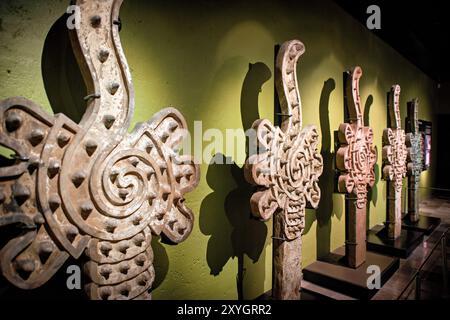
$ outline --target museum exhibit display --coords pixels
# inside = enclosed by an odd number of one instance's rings
[[[429,169],[431,165],[432,141],[432,122],[420,119],[419,120],[419,131],[422,136],[422,153],[423,157],[422,158],[423,170],[427,170]]]
[[[449,298],[450,161],[447,143],[450,139],[450,61],[445,55],[450,49],[450,31],[445,6],[438,3],[379,3],[366,0],[270,1],[101,0],[1,0],[0,5],[0,301],[45,301],[41,306],[60,305],[52,301],[88,302],[92,300],[153,300],[144,304],[151,312],[179,318],[214,318],[219,315],[280,317],[280,309],[294,315],[312,300],[417,300]],[[339,311],[314,305],[315,310]]]
[[[420,175],[423,170],[422,157],[423,159],[423,146],[421,134],[419,133],[418,112],[419,103],[417,98],[416,98],[409,102],[408,103],[407,107],[406,132],[406,141],[408,156],[407,168],[408,182],[408,208],[407,206],[409,216],[408,219],[412,222],[417,222],[419,219],[419,194],[418,194],[420,182]]]
[[[419,102],[417,98],[416,98],[408,102],[407,107],[406,130],[406,142],[408,155],[407,162],[408,189],[407,198],[407,210],[406,215],[402,221],[402,228],[423,231],[428,235],[440,224],[441,219],[422,215],[419,214],[419,196],[420,176],[425,167],[423,163],[424,153],[423,140],[422,135],[419,131],[419,121],[418,116]]]
[[[407,167],[407,151],[405,139],[405,132],[401,127],[400,104],[400,93],[401,89],[399,85],[393,85],[387,96],[388,118],[388,127],[383,132],[383,162],[382,173],[383,179],[387,181],[387,194],[386,198],[387,214],[387,220],[384,227],[376,226],[368,232],[367,246],[369,250],[375,251],[405,258],[422,242],[423,233],[410,230],[406,230],[402,229],[402,199],[403,179],[406,175]]]
[[[174,108],[163,109],[147,122],[138,124],[132,132],[127,133],[134,110],[134,91],[130,72],[119,38],[119,10],[123,0],[89,1],[80,0],[75,3],[80,9],[80,26],[70,31],[72,46],[84,78],[89,95],[85,97],[86,111],[80,123],[76,123],[63,114],[49,115],[33,102],[20,96],[0,101],[0,144],[14,151],[10,165],[1,167],[1,203],[0,226],[17,225],[22,232],[7,242],[0,251],[1,272],[8,281],[21,289],[34,289],[46,283],[69,257],[82,258],[86,277],[85,293],[92,299],[150,299],[152,285],[155,275],[151,242],[152,235],[163,235],[173,243],[181,242],[190,235],[193,225],[193,213],[184,203],[183,195],[195,188],[199,180],[199,169],[190,155],[180,155],[176,151],[186,133],[187,125],[182,115]]]
[[[386,224],[387,228],[388,237],[395,239],[400,236],[401,226],[402,189],[403,185],[403,179],[406,175],[406,163],[407,153],[405,141],[405,133],[401,126],[399,99],[401,89],[399,85],[393,85],[388,96],[388,109],[389,127],[384,130],[383,135],[383,165],[382,169],[383,175],[383,179],[387,181],[387,190],[388,188],[387,200],[388,220]]]
[[[350,267],[355,268],[359,267],[365,260],[366,253],[365,242],[366,238],[365,234],[366,226],[367,202],[367,196],[368,188],[372,188],[375,182],[374,167],[377,158],[375,150],[373,146],[373,132],[371,128],[364,126],[364,122],[359,91],[359,82],[362,75],[362,69],[356,66],[346,77],[344,86],[345,90],[345,103],[349,118],[349,123],[341,124],[338,131],[338,136],[340,145],[336,155],[336,167],[341,172],[338,183],[338,191],[346,193],[347,222],[348,230],[346,236],[346,252],[347,262]]]
[[[275,65],[275,84],[279,99],[283,119],[280,127],[274,125],[267,119],[256,120],[253,124],[257,140],[249,142],[257,145],[257,153],[249,156],[245,165],[246,180],[259,187],[250,199],[252,213],[258,218],[267,220],[273,217],[273,274],[272,295],[274,299],[291,300],[300,299],[301,280],[302,234],[305,227],[305,209],[307,202],[316,209],[320,200],[320,192],[318,181],[323,169],[323,159],[317,149],[319,141],[318,129],[312,125],[303,126],[302,119],[302,108],[297,77],[297,60],[305,53],[305,48],[302,42],[298,40],[293,40],[283,43],[278,52]]]
[[[375,291],[367,289],[367,266],[378,265],[382,271],[382,283],[386,282],[399,265],[398,259],[366,252],[366,235],[367,195],[368,191],[375,183],[374,167],[377,157],[373,144],[373,132],[371,128],[364,126],[364,120],[359,89],[359,82],[362,75],[362,69],[358,65],[344,74],[344,104],[348,114],[347,122],[340,125],[338,130],[339,148],[336,153],[336,167],[340,172],[337,185],[339,192],[345,193],[345,221],[346,231],[345,248],[341,247],[320,260],[313,263],[304,269],[305,280],[325,286],[331,286],[336,290],[353,296],[369,298]]]

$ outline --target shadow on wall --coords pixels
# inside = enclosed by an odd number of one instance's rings
[[[55,22],[49,31],[45,40],[41,61],[41,71],[46,93],[49,101],[54,113],[63,113],[77,123],[79,123],[85,111],[86,102],[82,99],[87,95],[84,81],[74,54],[72,48],[69,36],[69,31],[66,25],[67,15],[63,15]]]
[[[238,273],[236,277],[236,283],[238,299],[246,299],[244,283],[246,274],[246,269],[244,265],[244,255],[248,256],[254,263],[258,262],[264,268],[264,261],[259,261],[264,248],[267,235],[267,228],[264,223],[255,219],[251,215],[249,199],[253,193],[254,188],[245,181],[242,169],[223,155],[219,153],[214,156],[206,174],[206,180],[208,184],[214,191],[205,197],[201,205],[199,222],[201,232],[206,235],[210,235],[207,247],[206,259],[212,275],[217,276],[221,273],[228,260],[237,257],[238,261]],[[263,292],[264,278],[265,274],[264,270],[252,274],[259,277],[250,284],[253,288],[258,287],[258,292]]]
[[[379,160],[378,158],[374,167],[375,179],[375,183],[373,187],[369,189],[367,196],[368,202],[369,204],[371,201],[376,208],[378,197],[378,193],[377,186],[379,181],[380,175],[378,162]],[[364,108],[364,125],[370,128],[370,117],[369,119],[370,110],[373,105],[373,95],[370,94],[367,98]],[[370,210],[366,216],[366,225],[368,229],[370,226]],[[374,140],[374,146],[376,154],[378,155],[378,148],[376,143]]]
[[[151,243],[152,248],[154,257],[153,261],[153,265],[155,270],[155,277],[154,281],[152,285],[152,292],[156,289],[161,285],[165,278],[168,272],[169,266],[169,261],[168,256],[164,247],[161,243],[160,237],[153,236]]]
[[[212,159],[207,171],[206,178],[207,183],[214,191],[203,200],[200,211],[200,229],[204,235],[211,235],[208,242],[206,258],[212,275],[218,276],[229,259],[237,257],[238,261],[238,272],[236,278],[237,295],[239,299],[249,299],[248,291],[260,293],[264,292],[265,262],[260,260],[261,254],[264,250],[267,236],[267,229],[266,224],[252,217],[250,206],[250,199],[256,188],[245,181],[243,169],[238,166],[229,158],[222,154],[218,153]],[[263,84],[270,79],[271,75],[270,69],[263,63],[250,64],[242,86],[241,97],[241,116],[244,130],[250,129],[254,121],[259,119],[258,104],[258,98]],[[245,266],[244,255],[251,259],[257,265]],[[262,270],[254,270],[254,268],[262,268]]]
[[[240,108],[242,121],[242,126],[245,131],[251,128],[253,123],[260,118],[258,110],[258,105],[259,94],[262,89],[262,85],[266,82],[271,78],[271,72],[268,66],[261,62],[258,62],[253,64],[249,63],[249,69],[245,77],[242,87],[240,100],[241,104]]]
[[[324,82],[319,101],[319,107],[322,145],[321,150],[321,154],[323,158],[323,172],[319,180],[319,185],[321,192],[321,199],[318,207],[316,211],[317,226],[316,229],[316,240],[317,246],[316,250],[317,258],[320,258],[330,253],[331,219],[333,212],[334,171],[333,160],[334,156],[331,149],[331,132],[329,116],[330,100],[330,95],[336,87],[335,79],[330,78]]]

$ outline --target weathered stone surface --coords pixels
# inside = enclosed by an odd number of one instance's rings
[[[365,127],[363,117],[359,91],[359,81],[362,74],[361,68],[357,66],[353,70],[346,73],[344,88],[345,107],[347,108],[349,117],[348,122],[340,125],[338,133],[339,143],[339,148],[336,154],[336,166],[340,173],[338,184],[338,191],[347,193],[346,200],[347,225],[346,236],[346,253],[347,261],[349,266],[355,268],[364,263],[366,254],[366,224],[367,196],[368,188],[373,187],[375,181],[374,168],[377,156],[373,146],[373,130],[369,127]]]
[[[419,220],[419,193],[420,175],[423,170],[422,159],[423,161],[422,148],[422,136],[419,131],[418,114],[418,109],[419,103],[417,98],[409,102],[407,106],[406,132],[407,160],[408,190],[408,211],[411,222],[415,222]]]
[[[388,227],[388,236],[395,239],[399,237],[401,230],[401,195],[403,179],[406,175],[406,166],[407,152],[405,142],[405,133],[401,126],[401,122],[399,102],[400,90],[400,85],[393,85],[388,95],[389,124],[389,128],[386,128],[383,133],[383,150],[382,154],[383,158],[383,177],[388,183],[387,206],[389,221],[387,221]]]
[[[258,152],[247,159],[245,167],[246,179],[251,183],[258,186],[258,191],[250,198],[252,213],[263,220],[269,220],[274,214],[273,246],[273,297],[277,299],[299,299],[301,279],[301,237],[305,224],[305,206],[308,201],[314,208],[318,205],[320,198],[320,190],[318,184],[318,179],[323,169],[323,160],[317,149],[319,137],[316,127],[312,126],[302,127],[301,104],[296,72],[296,66],[299,58],[305,51],[303,43],[297,40],[292,40],[284,43],[281,47],[277,56],[276,65],[275,82],[284,119],[280,127],[275,126],[266,119],[261,119],[254,122],[253,127],[256,131]]]
[[[86,113],[78,125],[62,114],[50,116],[34,103],[23,98],[11,98],[0,102],[0,143],[15,151],[15,164],[0,168],[2,199],[0,206],[0,226],[18,224],[26,227],[22,234],[10,240],[0,251],[1,272],[12,284],[25,289],[35,288],[47,282],[69,256],[79,258],[84,252],[88,258],[84,268],[88,278],[86,290],[91,299],[117,299],[148,298],[154,276],[152,249],[150,245],[152,235],[163,235],[174,243],[182,242],[192,231],[193,213],[184,204],[183,194],[194,189],[199,180],[199,169],[190,156],[177,154],[176,149],[186,133],[187,125],[181,114],[174,108],[163,109],[150,120],[137,126],[131,133],[127,132],[134,110],[134,95],[130,72],[120,42],[117,21],[122,0],[77,0],[77,4],[81,10],[80,29],[71,31],[72,45],[85,79],[88,91]]]

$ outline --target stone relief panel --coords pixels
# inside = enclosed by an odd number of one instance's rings
[[[83,267],[89,279],[85,289],[90,299],[149,299],[154,274],[152,249],[150,245],[152,235],[162,235],[175,243],[185,240],[191,232],[194,218],[192,212],[185,204],[183,195],[195,188],[199,180],[199,169],[191,156],[179,154],[177,150],[186,133],[187,125],[182,115],[174,108],[163,109],[146,122],[137,125],[131,133],[127,132],[134,110],[134,95],[130,72],[119,38],[119,10],[123,0],[77,0],[81,13],[80,29],[70,30],[73,49],[83,74],[89,94],[85,99],[88,106],[80,124],[75,123],[63,114],[49,115],[33,102],[23,98],[15,97],[0,102],[0,144],[15,151],[14,158],[9,166],[0,168],[0,226],[17,224],[22,232],[10,240],[0,251],[1,271],[4,277],[16,286],[25,289],[33,289],[47,282],[69,257],[79,258],[84,255],[87,261]]]
[[[349,266],[355,268],[362,264],[365,260],[366,250],[366,226],[367,196],[368,188],[372,188],[375,182],[374,168],[377,158],[376,152],[373,146],[373,132],[371,128],[364,126],[364,122],[359,91],[359,81],[362,75],[362,69],[357,66],[352,70],[345,74],[344,92],[345,106],[348,111],[348,122],[341,124],[338,131],[339,147],[336,153],[336,166],[340,173],[338,180],[338,191],[346,194],[346,200],[348,225],[346,244],[346,255]]]
[[[388,183],[388,214],[389,218],[388,225],[388,236],[391,238],[396,238],[400,235],[401,229],[401,195],[403,179],[406,175],[406,167],[407,151],[405,141],[405,133],[401,126],[401,122],[399,102],[399,98],[401,89],[399,85],[393,85],[388,96],[389,124],[389,128],[386,128],[383,133],[383,169],[383,177]]]
[[[323,169],[323,160],[317,149],[319,141],[318,129],[314,126],[302,126],[301,102],[296,71],[297,62],[299,58],[305,51],[303,43],[298,40],[292,40],[286,42],[282,45],[276,58],[275,75],[275,83],[281,107],[283,120],[280,127],[273,125],[269,120],[261,119],[254,122],[253,128],[256,132],[257,153],[252,155],[247,160],[245,166],[246,179],[251,183],[259,187],[250,200],[253,215],[263,220],[267,220],[274,216],[274,271],[273,296],[278,299],[298,299],[299,295],[301,276],[301,237],[305,224],[305,207],[308,202],[314,208],[318,206],[320,199],[320,192],[318,181]]]
[[[408,185],[408,211],[410,219],[414,222],[419,220],[419,195],[418,193],[420,181],[420,175],[423,169],[422,160],[423,162],[423,147],[422,136],[419,130],[418,110],[419,102],[417,97],[408,103],[406,127],[407,167]]]

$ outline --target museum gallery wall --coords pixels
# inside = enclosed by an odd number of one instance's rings
[[[383,130],[387,127],[386,95],[394,83],[401,86],[400,112],[402,128],[406,128],[407,102],[419,97],[418,119],[429,120],[436,102],[436,84],[386,44],[331,2],[321,0],[317,3],[238,1],[230,3],[223,10],[221,3],[173,1],[173,5],[167,6],[165,1],[150,1],[125,1],[120,11],[121,25],[120,37],[134,86],[135,96],[135,113],[121,130],[131,130],[137,122],[145,122],[164,107],[175,106],[184,117],[194,141],[191,152],[195,154],[196,148],[207,148],[213,138],[195,139],[208,129],[217,128],[225,135],[227,129],[249,129],[257,119],[266,119],[274,124],[280,124],[280,115],[274,114],[275,45],[281,45],[287,40],[300,39],[306,49],[299,61],[297,69],[298,89],[302,97],[302,124],[316,126],[319,137],[318,151],[323,159],[323,173],[319,176],[320,202],[317,209],[305,209],[305,219],[301,242],[302,267],[345,244],[345,196],[335,189],[335,132],[344,121],[343,72],[358,65],[364,72],[360,89],[363,123],[373,129],[373,145],[376,149],[375,182],[367,195],[367,228],[386,221],[387,182],[382,179]],[[193,229],[189,237],[174,247],[154,236],[151,244],[154,254],[155,279],[153,285],[153,299],[255,298],[272,288],[272,221],[261,222],[251,216],[250,199],[255,190],[245,179],[243,168],[247,155],[244,148],[226,148],[225,141],[208,150],[210,156],[200,164],[201,175],[197,188],[185,195],[185,205],[192,210],[194,217]],[[0,60],[1,100],[13,96],[25,96],[51,113],[63,113],[78,123],[85,112],[83,98],[93,92],[86,92],[66,31],[65,19],[61,17],[68,7],[64,1],[35,1],[0,2],[2,54]],[[432,167],[420,175],[420,186],[431,186]],[[213,159],[227,160],[226,164],[213,163]],[[419,197],[427,197],[426,192],[419,188]],[[404,178],[402,187],[406,188],[408,178]],[[245,145],[245,138],[236,141]]]

